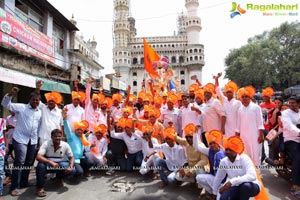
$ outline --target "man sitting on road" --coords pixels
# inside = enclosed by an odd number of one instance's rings
[[[69,144],[63,141],[62,140],[63,135],[61,130],[55,128],[51,133],[52,140],[47,141],[41,146],[36,158],[39,162],[36,168],[37,190],[36,192],[37,196],[42,197],[46,196],[46,192],[44,191],[45,177],[46,173],[56,173],[56,177],[58,181],[58,186],[63,186],[63,181],[62,179],[65,174],[75,173],[75,169],[73,169],[74,165],[74,159],[73,154],[69,145]]]

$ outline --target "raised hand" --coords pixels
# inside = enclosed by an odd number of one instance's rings
[[[39,88],[41,88],[44,82],[42,80],[38,80],[36,83],[36,87]]]

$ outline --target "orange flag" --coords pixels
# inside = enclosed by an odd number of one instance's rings
[[[148,45],[147,41],[144,38],[144,67],[147,72],[148,72],[151,77],[155,77],[155,76],[159,78],[160,77],[158,73],[153,69],[152,62],[160,60],[160,56],[156,53],[154,49]]]

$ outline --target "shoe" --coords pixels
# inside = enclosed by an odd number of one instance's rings
[[[106,175],[110,176],[114,174],[115,172],[113,169],[109,169],[106,173]]]
[[[297,186],[292,186],[290,190],[290,193],[295,197],[299,199],[300,199],[300,188]]]
[[[91,177],[91,172],[87,172],[83,175],[86,177]]]
[[[11,190],[10,193],[11,196],[20,196],[21,194],[18,190],[14,189],[15,190]]]
[[[39,188],[38,190],[37,188],[36,195],[39,197],[43,197],[47,196],[47,194],[44,190],[43,188]]]

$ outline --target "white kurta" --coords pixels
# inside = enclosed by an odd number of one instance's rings
[[[66,106],[68,110],[67,113],[67,120],[72,131],[74,131],[74,122],[80,122],[85,119],[85,110],[79,105],[75,107],[74,106],[73,104],[70,104],[66,105]]]
[[[222,98],[223,106],[226,114],[225,131],[225,137],[227,137],[234,136],[237,126],[237,120],[238,111],[242,103],[234,98],[229,101],[228,100],[226,96],[225,97],[218,86],[215,90],[216,90],[217,95],[221,98]]]
[[[264,130],[262,114],[261,109],[260,107],[252,102],[250,102],[250,103],[246,108],[243,104],[239,109],[238,113],[237,126],[237,130],[240,134],[240,136],[244,143],[245,147],[245,153],[249,155],[252,159],[255,165],[258,166],[261,164],[261,160],[262,142],[260,145],[258,142],[259,134],[259,130]]]

